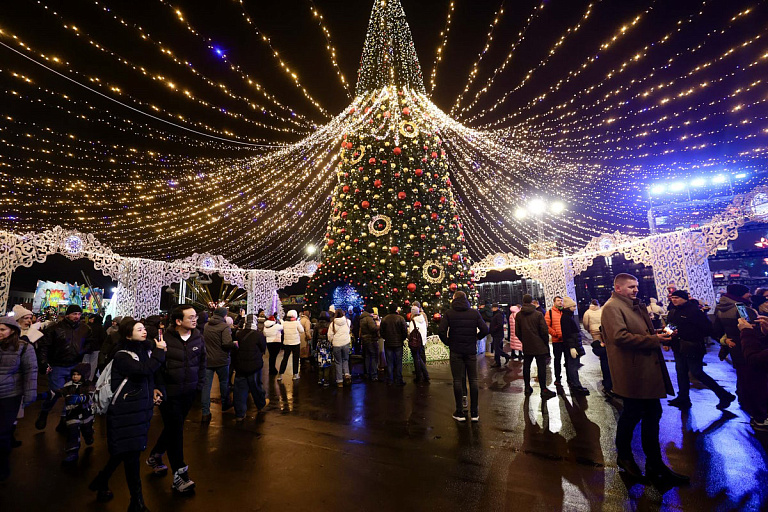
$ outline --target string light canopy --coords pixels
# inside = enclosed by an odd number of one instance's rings
[[[123,255],[173,260],[199,252],[219,254],[243,267],[280,269],[307,258],[308,246],[325,247],[341,180],[338,164],[351,157],[343,136],[377,128],[379,136],[406,138],[408,117],[422,119],[440,138],[440,149],[467,255],[477,260],[498,252],[528,256],[531,244],[545,239],[560,252],[581,247],[599,233],[619,231],[637,237],[648,233],[647,212],[652,202],[676,195],[648,193],[654,187],[719,175],[744,175],[733,183],[746,189],[766,182],[768,123],[765,90],[768,6],[763,2],[738,1],[620,2],[615,0],[507,5],[501,0],[484,11],[476,2],[452,1],[431,13],[435,23],[417,22],[435,31],[428,90],[400,0],[375,0],[354,95],[350,101],[350,59],[343,58],[351,43],[332,3],[311,1],[289,21],[299,49],[291,48],[254,1],[231,0],[217,14],[221,19],[163,0],[148,0],[127,5],[111,0],[95,0],[85,5],[38,0],[24,0],[0,6],[0,95],[4,107],[0,119],[0,175],[2,179],[0,227],[18,232],[62,226],[93,234]],[[556,217],[546,212],[536,220],[516,214],[537,198],[556,197],[568,208]],[[322,78],[301,69],[328,67]],[[409,116],[394,106],[407,103]]]

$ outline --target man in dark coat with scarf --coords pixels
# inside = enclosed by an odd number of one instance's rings
[[[635,427],[640,421],[643,450],[646,456],[646,476],[661,487],[681,485],[689,482],[689,478],[674,472],[663,463],[659,439],[659,424],[662,412],[660,399],[675,393],[664,360],[661,346],[670,344],[671,334],[656,334],[646,307],[637,299],[639,282],[636,277],[623,273],[616,276],[614,283],[614,292],[603,308],[602,325],[605,335],[605,342],[613,379],[613,391],[624,399],[624,407],[618,421],[616,437],[616,445],[618,454],[617,465],[635,479],[645,480],[633,457],[631,444]]]

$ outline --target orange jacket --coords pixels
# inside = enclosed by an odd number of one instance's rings
[[[549,333],[552,337],[552,343],[556,343],[563,342],[561,323],[562,312],[554,307],[545,314],[545,320],[548,327]]]

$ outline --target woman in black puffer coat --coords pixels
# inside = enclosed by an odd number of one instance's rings
[[[123,319],[119,327],[120,339],[119,350],[114,357],[112,367],[112,389],[115,393],[114,401],[107,410],[107,436],[110,458],[105,467],[90,484],[89,489],[98,492],[98,501],[108,501],[113,497],[108,487],[109,478],[121,463],[125,466],[126,479],[131,496],[129,511],[147,511],[143,498],[139,468],[140,453],[146,449],[148,433],[155,403],[153,374],[158,370],[165,359],[166,342],[154,340],[147,343],[147,333],[143,324],[133,319]],[[151,355],[147,352],[151,349]]]
[[[565,357],[567,381],[572,394],[589,395],[589,391],[580,382],[578,370],[580,365],[579,358],[585,354],[582,342],[580,328],[574,314],[576,309],[576,303],[568,297],[563,298],[563,307],[561,319],[561,327],[564,345],[570,350]]]

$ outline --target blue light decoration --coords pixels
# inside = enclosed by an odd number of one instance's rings
[[[359,310],[363,310],[364,302],[362,298],[354,287],[349,285],[340,285],[334,289],[332,296],[332,303],[336,309],[341,309],[346,313],[350,306]]]

